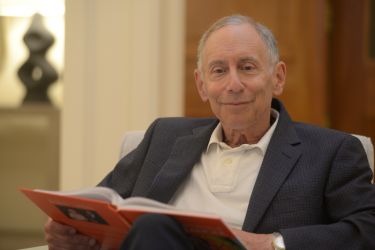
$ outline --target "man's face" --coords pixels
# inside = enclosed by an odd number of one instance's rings
[[[230,25],[222,27],[214,32],[207,40],[203,50],[202,59],[204,82],[200,75],[199,71],[195,69],[195,77],[199,93],[203,101],[209,100],[213,111],[224,127],[241,131],[251,128],[269,126],[269,119],[272,96],[281,94],[283,89],[285,77],[285,64],[281,62],[276,65],[273,74],[270,75],[269,66],[266,54],[266,48],[261,38],[255,30],[250,24],[242,24],[238,25]]]

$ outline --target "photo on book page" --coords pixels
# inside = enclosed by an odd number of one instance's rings
[[[55,205],[59,210],[65,214],[68,218],[76,220],[84,221],[102,224],[106,225],[110,225],[95,211],[88,210],[75,208],[58,205]]]

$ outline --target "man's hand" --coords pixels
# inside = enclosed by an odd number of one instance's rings
[[[274,250],[274,248],[272,245],[273,238],[273,234],[259,234],[249,233],[238,229],[232,228],[233,232],[235,233],[238,238],[240,238],[247,248],[251,250]]]
[[[46,236],[45,236],[48,246],[49,250],[99,250],[101,246],[96,240],[88,236],[78,233],[75,228],[68,226],[52,220],[53,219],[49,218],[48,219],[44,227]]]

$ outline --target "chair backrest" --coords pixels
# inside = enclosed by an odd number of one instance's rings
[[[371,138],[369,137],[358,135],[353,134],[353,136],[357,137],[361,142],[364,148],[367,155],[368,160],[371,168],[374,174],[374,149],[373,145],[371,141]]]
[[[130,131],[125,134],[122,140],[119,155],[119,159],[121,159],[126,155],[136,148],[144,137],[145,131]]]
[[[119,157],[119,159],[123,158],[123,157],[134,149],[136,148],[143,138],[145,133],[145,131],[130,131],[125,134],[122,140]],[[361,142],[364,148],[367,155],[370,166],[374,174],[374,148],[370,138],[368,137],[353,134],[353,136],[357,137]]]

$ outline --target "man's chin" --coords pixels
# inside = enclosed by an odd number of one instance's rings
[[[223,125],[229,129],[241,131],[246,130],[250,127],[256,122],[250,119],[244,119],[243,115],[242,117],[232,117],[223,122],[224,121],[221,121]]]

